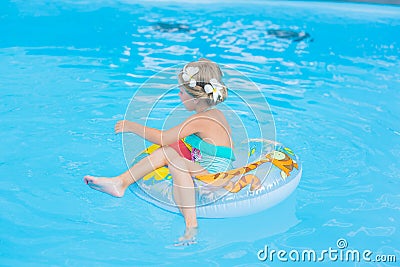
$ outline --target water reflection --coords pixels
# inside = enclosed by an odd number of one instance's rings
[[[309,33],[303,31],[297,32],[298,31],[284,30],[278,30],[272,29],[266,31],[268,35],[269,35],[273,36],[277,38],[290,40],[294,42],[299,42],[307,39],[312,42],[313,40],[310,35]]]
[[[189,25],[180,23],[164,22],[157,22],[152,25],[154,30],[164,32],[190,32],[190,28]]]

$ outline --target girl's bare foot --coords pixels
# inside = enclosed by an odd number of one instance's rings
[[[186,246],[190,245],[195,244],[197,243],[196,238],[198,231],[198,227],[189,227],[191,228],[186,228],[184,235],[181,237],[180,237],[178,242],[173,245],[175,246]]]
[[[93,189],[109,194],[115,197],[121,197],[124,195],[126,188],[123,184],[123,181],[118,177],[112,178],[100,177],[96,177],[88,175],[84,177],[84,182],[88,185]]]

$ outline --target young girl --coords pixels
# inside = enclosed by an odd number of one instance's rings
[[[160,167],[167,165],[173,180],[173,195],[176,203],[184,217],[186,228],[185,234],[180,238],[181,244],[190,244],[194,241],[198,226],[195,205],[195,194],[193,176],[224,171],[230,168],[234,157],[232,148],[231,129],[223,113],[214,107],[227,98],[227,89],[221,80],[222,72],[216,63],[206,59],[200,59],[199,61],[191,62],[186,65],[178,75],[180,91],[179,96],[186,109],[195,113],[180,124],[168,130],[160,130],[144,126],[135,122],[125,120],[117,122],[115,129],[116,133],[128,132],[136,134],[161,147],[150,155],[141,160],[124,173],[116,177],[111,178],[87,176],[84,177],[84,182],[92,188],[116,197],[122,197],[129,185],[133,184],[147,174]],[[179,143],[183,139],[194,148],[189,156],[185,151],[181,151]],[[214,147],[201,151],[200,147]]]

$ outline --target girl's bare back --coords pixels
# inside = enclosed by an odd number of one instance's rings
[[[224,146],[228,147],[233,148],[233,143],[231,137],[231,129],[224,115],[219,109],[213,109],[197,115],[201,122],[201,126],[202,124],[201,130],[196,134],[205,141],[213,144],[217,146]]]

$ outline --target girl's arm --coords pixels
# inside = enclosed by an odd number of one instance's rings
[[[161,131],[157,129],[148,127],[145,126],[135,122],[126,120],[121,120],[123,121],[118,121],[115,126],[115,133],[130,132],[140,136],[155,144],[160,144]]]
[[[118,121],[115,127],[115,133],[130,132],[140,136],[153,143],[163,146],[172,144],[176,142],[180,139],[185,137],[191,134],[198,132],[202,129],[204,121],[195,114],[187,119],[182,123],[168,130],[164,131],[142,125],[138,123],[126,120]]]

